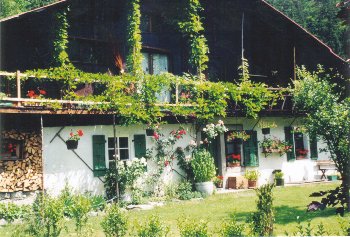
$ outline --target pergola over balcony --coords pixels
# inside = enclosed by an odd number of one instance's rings
[[[104,110],[94,109],[95,105],[109,104],[111,102],[97,102],[86,100],[72,100],[63,98],[61,85],[57,80],[53,80],[43,77],[40,83],[35,81],[35,77],[18,71],[16,72],[0,72],[0,78],[2,83],[0,85],[0,113],[47,114],[115,114],[115,110]],[[264,115],[289,115],[296,114],[294,108],[291,94],[286,90],[282,88],[266,88],[280,96],[270,100],[260,113]],[[166,90],[156,97],[160,100],[153,104],[160,107],[162,111],[171,115],[167,108],[176,106],[190,108],[198,107],[198,104],[187,102],[183,100],[184,96],[181,83],[172,82],[172,89]],[[227,105],[226,114],[230,117],[243,115],[246,108],[233,100],[227,99]],[[95,93],[87,84],[81,83],[81,90],[77,89],[74,93],[76,93],[83,97]],[[29,92],[33,89],[37,91],[41,90],[45,91],[45,95],[36,94],[32,97]],[[8,77],[15,78],[15,80],[2,80]],[[131,106],[131,104],[125,103],[124,106]],[[200,80],[194,83],[202,83]],[[26,78],[26,80],[21,79]]]

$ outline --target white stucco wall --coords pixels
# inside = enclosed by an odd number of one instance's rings
[[[66,181],[76,192],[83,192],[87,191],[96,194],[104,194],[103,184],[99,178],[93,176],[93,172],[71,151],[66,149],[66,145],[58,136],[50,143],[51,140],[61,127],[45,127],[43,134],[43,151],[44,173],[44,188],[54,195],[57,195],[63,188]],[[95,126],[81,126],[65,127],[60,133],[63,139],[67,139],[71,130],[74,132],[79,129],[84,130],[84,136],[80,139],[78,148],[74,151],[92,168],[93,167],[92,146],[92,135],[105,135],[106,141],[108,137],[113,137],[113,125],[97,125]],[[134,134],[145,134],[145,130],[146,126],[140,126],[125,127],[117,126],[116,133],[117,137],[129,137],[129,157],[134,159],[134,149],[133,138]],[[163,178],[166,183],[177,180],[181,177],[174,172],[164,172]],[[179,129],[179,125],[163,125],[162,134],[168,134],[173,130]],[[185,147],[192,138],[189,136],[184,136],[184,138],[178,141],[175,145]],[[151,138],[146,136],[146,148],[152,147],[154,143]],[[185,125],[184,127],[189,134],[193,134],[193,129],[191,125]],[[108,143],[106,143],[106,163],[108,167]],[[152,169],[153,165],[149,162],[148,166]],[[178,170],[180,168],[174,167]]]
[[[310,160],[310,151],[308,154],[306,159],[290,161],[287,161],[287,155],[285,154],[281,156],[277,153],[273,153],[266,157],[262,152],[262,150],[259,146],[259,167],[249,167],[246,169],[258,169],[261,174],[257,184],[261,185],[269,182],[273,182],[273,177],[272,172],[276,169],[281,169],[284,174],[285,183],[291,183],[311,181],[319,180],[321,175],[321,174],[315,160]],[[270,135],[268,135],[285,141],[285,136],[284,127],[291,126],[298,126],[300,121],[293,118],[275,117],[268,118],[262,118],[262,121],[275,122],[277,126],[276,128],[271,128]],[[264,137],[261,130],[257,124],[258,120],[257,119],[235,118],[225,119],[224,121],[228,128],[232,124],[243,124],[243,130],[250,130],[255,126],[254,130],[257,130],[258,141],[262,141]],[[229,168],[225,169],[225,179],[229,176],[245,175],[244,174],[246,168],[243,167],[239,168]],[[329,154],[325,152],[319,152],[318,160],[329,160]],[[309,145],[308,136],[304,140],[305,149],[310,150]],[[325,147],[324,142],[318,142],[318,150]]]
[[[44,127],[43,139],[44,188],[53,194],[58,194],[62,189],[67,181],[70,186],[77,191],[82,192],[88,191],[94,194],[104,194],[103,183],[97,178],[93,176],[93,172],[71,151],[66,149],[66,145],[62,140],[57,137],[50,143],[51,140],[61,127]],[[260,185],[273,180],[272,171],[276,169],[281,169],[285,175],[285,183],[311,181],[319,179],[321,172],[319,171],[315,161],[309,159],[310,153],[307,159],[299,160],[288,162],[286,155],[280,156],[274,153],[265,158],[259,147],[259,167],[254,168],[260,171],[261,175],[258,182]],[[91,168],[93,167],[92,148],[92,135],[105,135],[106,139],[113,136],[113,125],[97,125],[95,126],[65,127],[60,133],[63,138],[67,139],[71,130],[75,131],[82,128],[84,135],[79,142],[79,147],[75,151]],[[131,160],[134,156],[134,145],[132,141],[134,134],[145,134],[145,126],[137,125],[139,126],[125,127],[117,126],[117,137],[123,136],[129,137],[129,151]],[[264,121],[275,121],[278,127],[271,129],[270,135],[285,140],[284,127],[292,125],[298,125],[298,121],[291,118],[263,118]],[[258,132],[258,141],[263,140],[263,135],[260,128],[256,125],[258,120],[243,118],[232,118],[224,120],[225,124],[228,128],[238,124],[243,125],[243,130],[250,130],[255,126],[254,130]],[[225,159],[225,154],[222,154],[223,167],[223,175],[226,177],[243,175],[246,168],[242,167],[238,168],[226,168]],[[174,145],[177,146],[186,147],[190,141],[195,137],[193,125],[186,125],[187,134]],[[169,172],[169,167],[163,175],[164,183],[175,182],[181,177],[174,172]],[[171,125],[162,125],[162,133],[166,135],[179,128],[179,124]],[[151,138],[146,136],[146,144],[147,148],[152,147],[154,143]],[[319,159],[328,159],[328,153],[319,153]],[[106,164],[108,164],[108,146],[106,142]],[[308,145],[308,140],[305,138],[305,148],[309,150]],[[148,166],[149,170],[154,166],[149,162]],[[318,149],[323,147],[322,143],[318,143]],[[175,166],[178,171],[180,169]]]

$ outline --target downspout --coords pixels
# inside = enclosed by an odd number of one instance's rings
[[[42,115],[40,115],[40,119],[41,131],[41,152],[42,168],[42,191],[44,191],[44,187],[45,187],[44,182],[45,178],[44,180],[45,169],[44,171],[45,167],[44,157],[43,154],[44,154],[43,149],[44,142],[43,135],[43,119]]]
[[[113,114],[113,131],[114,147],[114,153],[116,174],[116,189],[115,192],[116,190],[117,203],[119,200],[119,193],[118,176],[118,165],[119,157],[117,155],[116,138],[116,121],[115,114]]]

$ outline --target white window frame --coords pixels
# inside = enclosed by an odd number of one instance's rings
[[[130,142],[131,141],[129,136],[125,135],[118,135],[120,136],[116,136],[117,145],[116,149],[118,157],[120,154],[120,150],[128,150],[128,157],[127,159],[123,159],[123,161],[129,160],[131,159],[130,156],[131,155]],[[108,137],[107,142],[107,150],[108,164],[109,164],[113,161],[110,159],[109,152],[110,150],[114,151],[114,145],[113,147],[109,147],[109,139],[114,139],[114,137]],[[120,142],[120,138],[127,138],[128,140],[128,147],[122,148],[119,147]],[[120,159],[120,157],[117,158]],[[113,143],[112,144],[113,146]]]

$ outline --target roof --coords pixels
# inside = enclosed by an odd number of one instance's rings
[[[326,44],[317,37],[308,31],[299,24],[293,20],[285,14],[279,10],[277,9],[269,3],[264,0],[258,0],[258,2],[262,2],[262,3],[273,11],[277,13],[288,21],[293,24],[302,31],[306,34],[310,36],[312,38],[319,44],[327,49],[331,54],[332,55],[343,62],[343,63],[347,63],[347,61],[337,54]],[[1,19],[0,18],[0,23],[15,19],[25,16],[31,13],[35,13],[43,11],[54,6],[56,6],[64,3],[70,0],[59,0],[55,2],[38,8],[33,9],[29,11],[25,12],[5,18]]]

